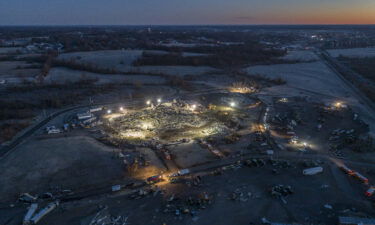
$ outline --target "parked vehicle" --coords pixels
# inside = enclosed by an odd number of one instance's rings
[[[152,184],[157,183],[162,181],[163,179],[161,175],[156,175],[152,176],[148,178],[146,179],[148,180],[146,180],[148,184]]]
[[[348,166],[343,165],[339,167],[341,168],[340,169],[346,173],[346,174],[353,175],[354,173],[354,171],[347,167]]]
[[[365,195],[369,197],[373,195],[375,192],[375,186],[371,186],[365,193]]]
[[[321,167],[311,167],[313,168],[304,169],[303,171],[303,175],[314,175],[320,173],[324,172],[323,171],[323,168]]]
[[[368,182],[368,178],[364,177],[363,175],[358,172],[354,172],[353,176],[357,178],[362,181],[362,182],[367,184]]]

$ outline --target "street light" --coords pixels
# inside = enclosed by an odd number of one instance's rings
[[[232,107],[235,107],[236,105],[236,103],[234,102],[230,102],[230,104],[228,104]]]
[[[151,103],[150,99],[149,101],[148,99],[146,102],[147,105],[150,105]]]
[[[109,109],[107,110],[107,114],[111,114],[112,111]]]
[[[125,109],[122,107],[120,107],[119,110],[122,111]]]
[[[194,104],[191,106],[192,110],[195,110],[196,109],[196,105]]]
[[[158,103],[161,103],[162,100],[159,98],[157,100]]]

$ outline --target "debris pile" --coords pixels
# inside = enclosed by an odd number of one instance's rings
[[[213,196],[207,193],[208,192],[204,192],[200,194],[195,196],[189,196],[183,199],[179,198],[177,198],[173,195],[169,197],[163,211],[165,213],[170,213],[175,215],[176,216],[181,216],[182,214],[191,215],[193,218],[197,216],[198,211],[201,210],[206,209],[208,205],[211,205],[213,201]]]
[[[270,190],[270,192],[272,196],[280,198],[284,203],[285,204],[287,203],[285,199],[285,197],[294,193],[294,192],[291,187],[291,186],[287,185],[289,186],[279,185],[275,185],[277,186],[273,186]]]
[[[120,216],[122,215],[116,216],[110,215],[107,209],[109,208],[106,206],[98,212],[91,220],[88,224],[89,225],[127,225],[128,216]]]
[[[254,198],[259,197],[254,195],[250,192],[245,193],[238,188],[236,190],[229,195],[229,199],[234,201],[247,202],[250,198]]]

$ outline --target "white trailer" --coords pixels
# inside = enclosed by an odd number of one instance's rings
[[[28,210],[25,216],[23,221],[23,225],[30,224],[30,222],[31,218],[37,209],[38,208],[38,204],[34,203],[33,205],[32,203]]]
[[[77,114],[77,118],[80,120],[92,118],[90,117],[94,116],[90,113],[92,112],[87,112],[83,113],[79,113]]]
[[[113,185],[111,189],[112,189],[112,192],[116,192],[121,190],[121,185]]]
[[[88,124],[94,122],[96,119],[95,115],[94,117],[92,117],[88,119],[82,121],[83,124]]]
[[[190,173],[190,170],[188,169],[183,169],[178,171],[178,175],[181,176],[186,175]]]
[[[53,129],[48,130],[48,134],[54,134],[61,133],[61,130],[57,128]]]
[[[57,201],[52,203],[51,203],[46,206],[46,207],[41,210],[36,214],[32,217],[30,221],[34,224],[38,223],[41,219],[53,210],[59,205],[59,202]]]
[[[315,167],[311,168],[305,169],[303,171],[303,175],[314,175],[320,173],[324,172],[323,171],[323,168],[321,167]]]
[[[96,108],[92,108],[88,111],[91,113],[101,111],[103,110],[103,107],[98,107]]]

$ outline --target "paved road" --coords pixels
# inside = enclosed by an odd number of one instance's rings
[[[366,82],[361,76],[355,73],[339,62],[334,58],[330,56],[327,52],[323,51],[319,51],[315,53],[337,76],[337,77],[341,80],[351,89],[353,93],[355,98],[356,98],[362,103],[367,106],[367,107],[372,114],[373,115],[375,115],[375,104],[366,96],[350,81],[345,77],[348,76],[355,78],[357,81],[357,83]]]

